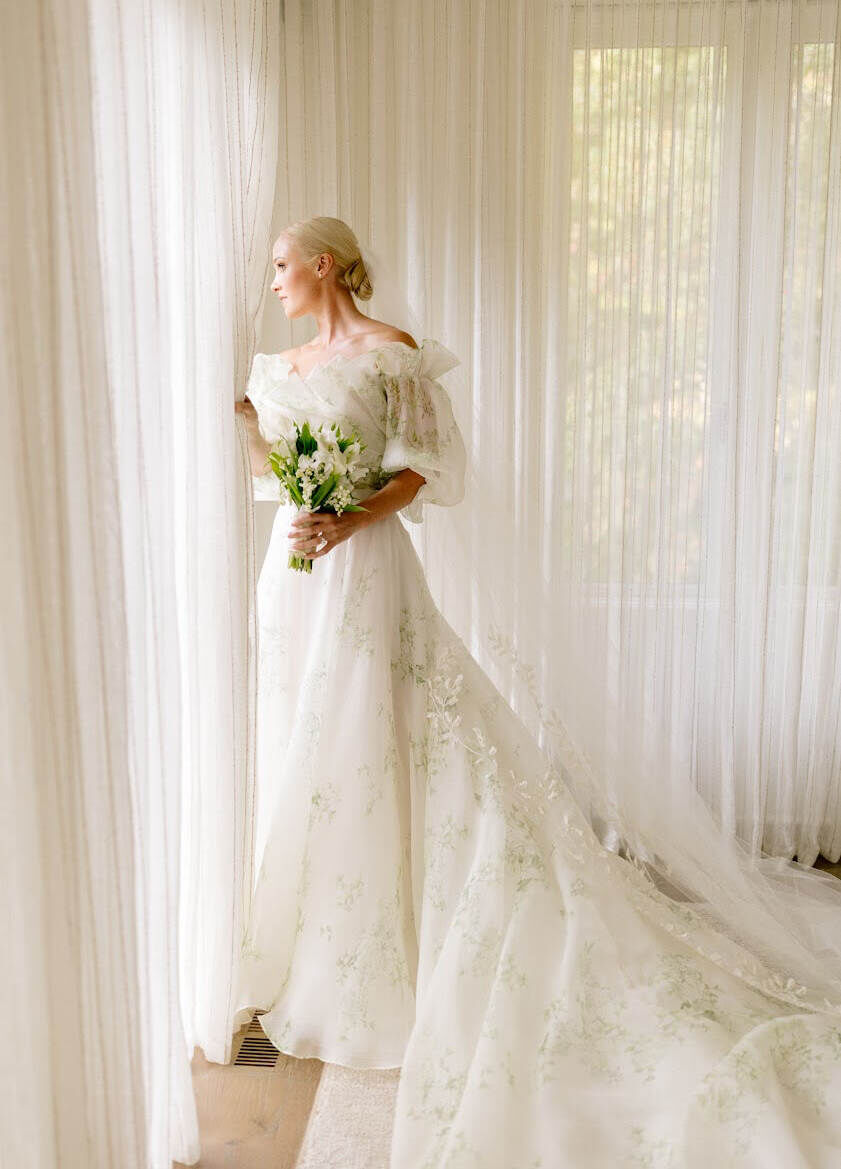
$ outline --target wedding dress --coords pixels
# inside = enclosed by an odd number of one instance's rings
[[[562,769],[552,763],[435,606],[408,531],[397,514],[362,529],[313,564],[312,575],[289,570],[287,533],[295,508],[279,505],[258,586],[257,832],[256,883],[237,987],[238,1026],[258,1007],[265,1032],[282,1052],[360,1068],[400,1067],[391,1165],[396,1169],[685,1169],[841,1166],[841,1015],[827,1000],[825,1010],[706,922],[692,905],[654,888],[637,866],[602,845],[571,795]],[[427,337],[417,349],[397,340],[352,357],[336,356],[302,376],[280,355],[256,354],[247,391],[268,441],[289,418],[338,421],[362,433],[368,470],[361,499],[403,466],[424,474],[426,482],[404,512],[409,522],[422,522],[426,507],[455,505],[461,497],[466,448],[440,377],[459,360],[439,342]]]

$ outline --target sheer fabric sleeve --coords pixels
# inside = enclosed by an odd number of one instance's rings
[[[284,422],[288,422],[273,391],[279,379],[288,373],[289,363],[276,354],[255,353],[245,394],[256,408],[258,431],[267,442],[275,442],[280,435]],[[252,475],[253,496],[255,500],[280,501],[280,484],[273,471],[269,470],[261,476]]]
[[[466,450],[447,391],[436,378],[459,363],[459,359],[436,340],[425,339],[418,349],[406,347],[383,349],[377,363],[384,377],[385,401],[385,444],[381,464],[383,472],[392,473],[409,468],[424,476],[426,480],[409,504],[401,509],[406,518],[417,523],[423,522],[423,504],[454,505],[463,499],[466,462]]]

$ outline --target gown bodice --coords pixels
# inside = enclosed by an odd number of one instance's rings
[[[358,500],[377,490],[397,471],[410,467],[427,479],[410,503],[401,510],[410,521],[421,522],[423,503],[454,504],[463,498],[466,457],[465,446],[446,390],[437,379],[460,362],[442,343],[426,337],[418,348],[401,341],[390,341],[363,353],[349,356],[338,354],[301,376],[282,354],[255,354],[246,393],[257,410],[258,428],[266,441],[275,442],[290,422],[338,423],[346,434],[353,427],[365,445],[361,456],[368,470],[358,484]],[[253,478],[256,498],[279,499],[278,480],[271,472]]]

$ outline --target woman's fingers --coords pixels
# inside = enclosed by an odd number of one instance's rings
[[[304,553],[311,558],[324,555],[348,537],[355,529],[355,513],[346,512],[340,515],[330,512],[309,512],[302,510],[291,521],[288,536],[293,550]]]
[[[317,547],[325,537],[320,530],[308,530],[295,533],[290,533],[289,538],[292,548],[296,551],[304,551],[309,552]]]
[[[315,512],[300,511],[292,520],[290,527],[301,530],[305,532],[311,529],[330,529],[336,518],[332,513],[325,512],[321,513]]]
[[[295,551],[309,552],[315,550],[322,541],[317,537],[303,539],[294,539],[290,540],[290,548]]]

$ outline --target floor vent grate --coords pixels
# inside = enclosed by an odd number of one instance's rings
[[[238,1066],[275,1067],[279,1053],[263,1030],[259,1020],[259,1015],[266,1012],[261,1011],[254,1013],[233,1065]]]

